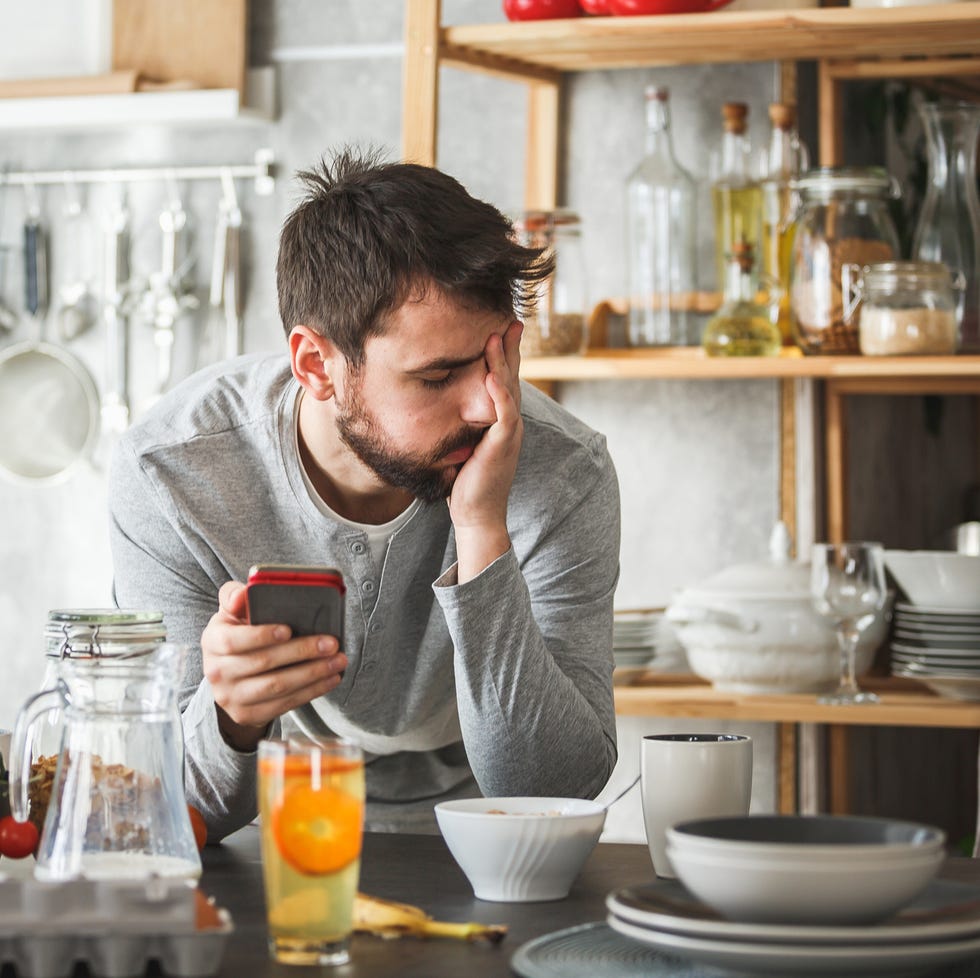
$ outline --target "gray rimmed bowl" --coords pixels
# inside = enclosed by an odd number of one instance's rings
[[[819,815],[812,816],[750,815],[682,822],[667,830],[668,856],[680,881],[697,897],[729,919],[746,922],[832,925],[863,924],[885,919],[916,898],[935,877],[945,857],[945,833],[938,828],[905,821],[871,817]]]

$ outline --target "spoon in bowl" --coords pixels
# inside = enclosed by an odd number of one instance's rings
[[[601,803],[604,810],[608,811],[612,805],[620,800],[637,785],[640,780],[640,775],[638,774],[628,785],[617,793],[612,799],[607,802]]]

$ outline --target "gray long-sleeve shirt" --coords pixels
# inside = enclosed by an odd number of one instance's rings
[[[522,385],[523,445],[507,511],[512,548],[465,585],[456,583],[455,540],[446,502],[421,506],[392,537],[379,575],[363,531],[322,514],[304,481],[296,440],[298,388],[284,356],[258,355],[200,372],[170,392],[116,445],[110,476],[110,518],[115,600],[120,607],[162,610],[169,639],[192,647],[181,683],[188,800],[206,813],[212,838],[219,838],[249,821],[256,813],[255,754],[235,751],[221,737],[210,687],[201,668],[200,635],[217,606],[218,588],[229,579],[243,581],[252,563],[324,563],[341,569],[347,585],[345,648],[350,663],[339,688],[274,723],[274,734],[297,729],[342,735],[362,745],[367,755],[368,825],[372,829],[434,830],[433,803],[460,794],[593,796],[605,785],[616,759],[612,687],[612,613],[620,543],[618,483],[603,438],[530,386]]]

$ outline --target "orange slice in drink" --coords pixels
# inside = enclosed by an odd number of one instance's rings
[[[278,849],[287,863],[299,872],[308,875],[322,875],[338,871],[348,865],[359,856],[361,849],[363,810],[362,802],[351,794],[329,787],[315,788],[302,783],[287,789],[280,804],[273,813],[273,831]]]

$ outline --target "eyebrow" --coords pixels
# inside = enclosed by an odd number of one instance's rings
[[[484,358],[484,351],[481,351],[474,356],[463,358],[436,358],[428,361],[418,366],[408,369],[405,373],[412,374],[419,374],[442,370],[450,370],[470,365]]]

